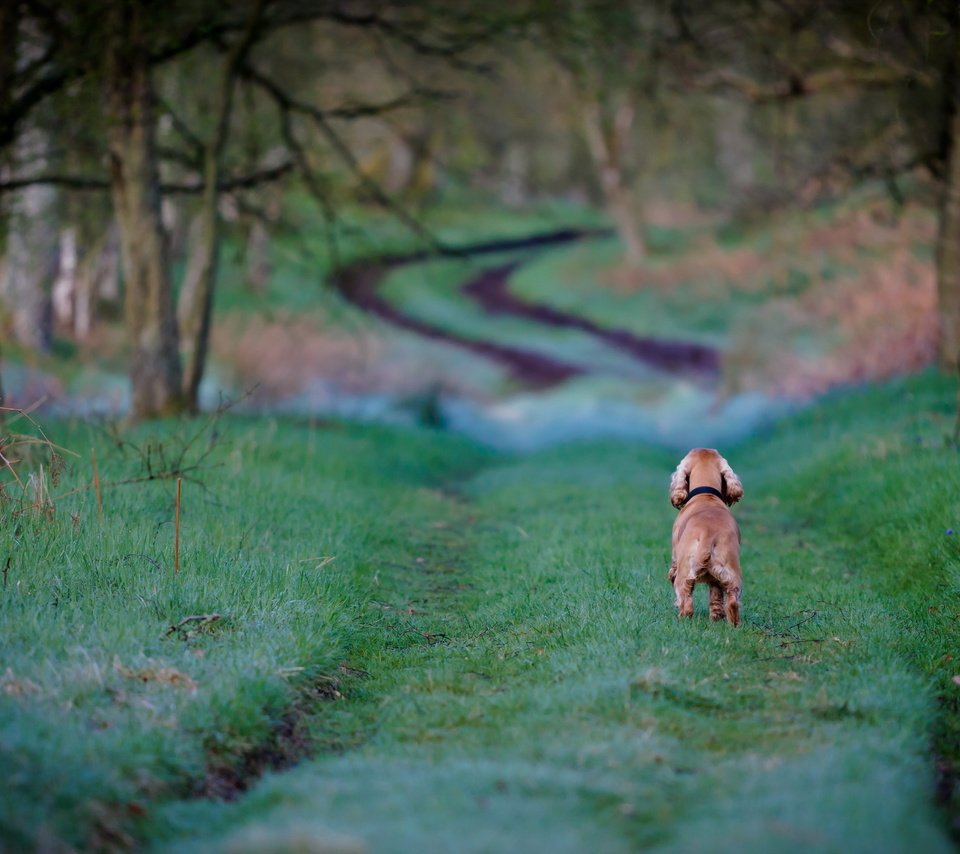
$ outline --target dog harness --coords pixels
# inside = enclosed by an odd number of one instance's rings
[[[717,489],[711,486],[700,486],[688,492],[687,496],[681,507],[685,506],[693,497],[703,494],[710,494],[724,500],[723,494]]]

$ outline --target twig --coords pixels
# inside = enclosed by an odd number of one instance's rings
[[[182,627],[188,623],[193,622],[211,623],[221,619],[221,614],[217,613],[210,613],[212,614],[194,615],[188,616],[182,619],[176,624],[170,626],[164,634],[164,638],[182,629]]]
[[[162,571],[163,568],[157,560],[143,553],[128,553],[130,554],[123,555],[121,559],[125,560],[131,558],[142,558],[150,563],[158,570]]]
[[[181,501],[182,482],[182,478],[178,477],[177,482],[175,509],[175,530],[174,553],[174,572],[176,575],[179,571],[180,535]]]
[[[103,511],[101,487],[95,448],[91,448],[92,465],[93,473],[93,486],[95,491],[98,517],[98,522],[102,528],[103,520]]]

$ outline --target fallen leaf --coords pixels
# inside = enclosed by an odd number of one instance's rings
[[[125,678],[142,682],[156,682],[195,691],[198,687],[196,682],[186,674],[171,667],[148,667],[136,669],[125,666],[116,655],[113,662],[114,670]]]
[[[20,697],[38,694],[41,690],[40,686],[28,678],[24,677],[16,677],[11,668],[8,668],[0,679],[0,689],[8,696],[15,696]]]

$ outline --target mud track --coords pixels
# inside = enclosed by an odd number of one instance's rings
[[[523,238],[491,241],[454,249],[428,250],[358,262],[343,269],[334,279],[335,286],[346,299],[361,309],[394,325],[428,338],[453,344],[506,365],[518,380],[535,387],[549,387],[586,372],[582,366],[530,350],[462,336],[405,313],[379,294],[379,285],[393,269],[435,258],[467,258],[502,252],[541,248],[608,234],[598,230],[564,229]],[[714,348],[694,343],[637,336],[627,330],[606,328],[582,317],[542,304],[524,301],[509,292],[509,277],[526,261],[516,261],[482,271],[463,287],[463,292],[490,314],[518,316],[548,326],[582,331],[628,354],[638,361],[655,369],[701,382],[713,382],[719,374],[719,352]]]
[[[568,313],[545,304],[528,302],[512,294],[509,289],[509,278],[524,262],[514,262],[500,266],[486,269],[464,286],[463,292],[471,297],[490,314],[504,314],[523,317],[544,325],[574,329],[585,332],[626,353],[643,363],[660,370],[697,379],[715,379],[719,374],[720,363],[719,352],[714,348],[695,343],[660,339],[647,336],[637,336],[628,330],[603,327],[579,315]]]
[[[345,297],[358,307],[400,328],[414,332],[424,337],[453,344],[506,365],[517,378],[531,386],[546,387],[560,383],[583,372],[582,367],[531,351],[458,335],[444,328],[433,325],[401,311],[378,293],[379,283],[393,269],[411,261],[407,260],[360,265],[340,274],[338,287]]]

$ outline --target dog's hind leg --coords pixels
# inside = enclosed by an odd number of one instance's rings
[[[736,627],[740,625],[740,598],[741,588],[732,585],[726,589],[726,598],[725,611],[728,622]]]
[[[724,590],[720,584],[711,579],[709,586],[709,608],[710,618],[715,621],[722,620],[725,615]]]
[[[728,622],[734,626],[738,626],[740,622],[740,600],[742,580],[739,572],[731,569],[728,566],[713,564],[710,571],[711,578],[711,616],[718,620],[720,616],[714,617],[713,585],[715,582],[722,592],[723,612]]]

